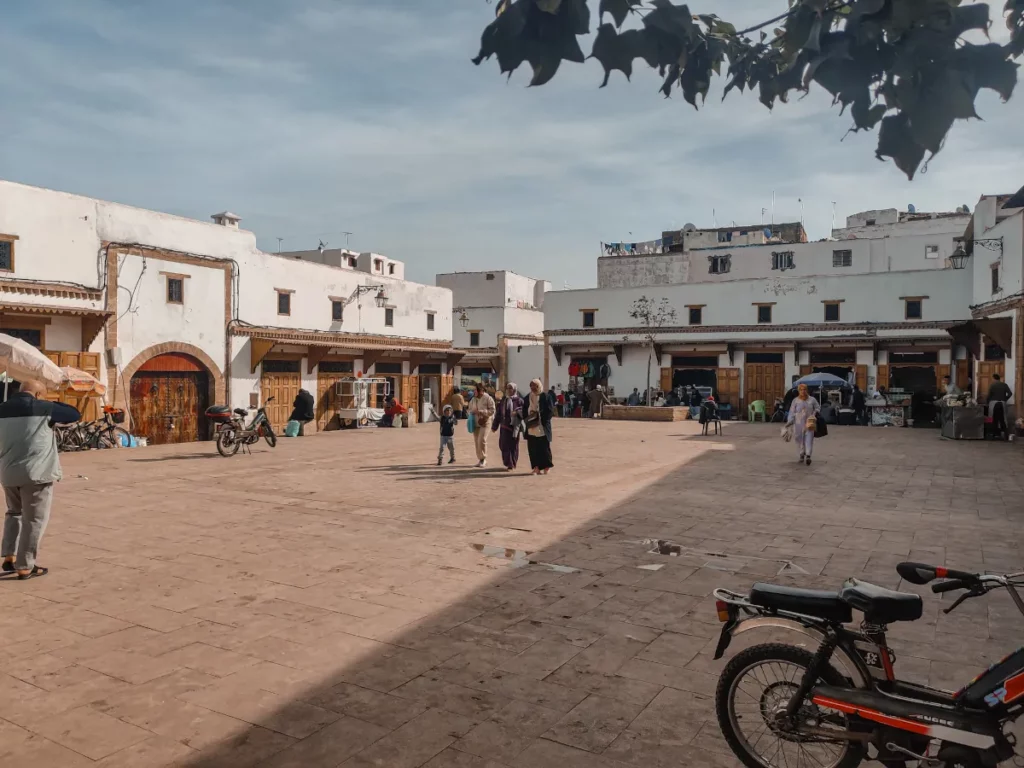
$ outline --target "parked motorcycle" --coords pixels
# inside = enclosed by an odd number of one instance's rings
[[[242,446],[251,446],[263,438],[271,448],[276,447],[277,438],[266,415],[266,406],[273,402],[274,397],[270,397],[263,406],[258,408],[252,421],[247,427],[244,422],[249,413],[246,409],[238,408],[232,412],[227,406],[213,406],[206,411],[207,418],[216,423],[216,443],[218,452],[226,458],[235,455]]]
[[[791,631],[818,646],[814,652],[795,644],[773,643],[756,645],[738,653],[724,668],[716,690],[717,718],[726,741],[745,766],[757,768],[853,768],[868,758],[891,768],[991,768],[1014,757],[1016,740],[1005,728],[1024,712],[1024,649],[1016,650],[954,693],[898,680],[894,669],[896,657],[885,638],[888,623],[921,619],[924,603],[919,595],[889,590],[851,578],[836,593],[756,583],[747,596],[721,588],[714,591],[719,619],[724,623],[715,658],[721,658],[735,636],[757,629]],[[931,588],[936,593],[962,591],[945,613],[950,613],[967,600],[1005,587],[1023,615],[1024,604],[1017,588],[1024,587],[1024,573],[993,575],[972,573],[904,561],[896,569],[906,581],[922,585],[943,578]],[[854,609],[864,615],[859,629],[844,627],[853,620]]]

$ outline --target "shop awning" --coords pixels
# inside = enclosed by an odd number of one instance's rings
[[[1001,318],[980,318],[957,325],[947,329],[956,344],[966,347],[976,358],[982,358],[980,335],[984,335],[1002,348],[1007,357],[1012,357],[1013,349],[1013,320],[1009,317]]]
[[[389,353],[425,355],[436,355],[446,360],[455,353],[450,342],[434,342],[423,339],[377,335],[324,332],[235,325],[230,328],[231,335],[250,338],[250,354],[251,372],[255,373],[257,366],[276,345],[307,346],[310,359],[317,356],[322,360],[332,349],[350,353],[363,359],[365,369]]]
[[[82,319],[81,329],[82,341],[82,348],[87,350],[96,338],[113,312],[107,310],[82,307],[66,307],[46,305],[0,303],[0,316],[57,316],[78,317]]]

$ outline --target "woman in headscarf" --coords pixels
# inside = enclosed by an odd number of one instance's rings
[[[497,405],[497,411],[493,422],[492,431],[499,431],[499,445],[502,455],[503,466],[510,472],[516,469],[519,457],[520,439],[519,435],[522,423],[522,417],[523,400],[518,394],[517,385],[513,383],[508,383],[505,388],[505,396]]]
[[[525,400],[522,409],[523,419],[526,427],[528,448],[533,474],[547,474],[553,466],[551,447],[551,433],[552,404],[544,392],[542,383],[538,378],[530,382],[530,394]]]
[[[820,406],[816,399],[810,396],[807,384],[799,384],[798,393],[792,402],[790,409],[789,423],[793,425],[793,437],[799,451],[799,462],[809,465],[812,463],[812,454],[817,415],[820,410]]]

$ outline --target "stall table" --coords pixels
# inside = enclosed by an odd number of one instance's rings
[[[985,409],[980,405],[954,406],[943,404],[941,408],[941,436],[947,439],[980,440],[984,439],[985,427]]]
[[[871,426],[891,426],[902,427],[906,425],[909,418],[910,400],[891,401],[880,398],[872,398],[865,402],[869,414]]]

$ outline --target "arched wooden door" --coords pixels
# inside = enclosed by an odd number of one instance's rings
[[[130,403],[133,434],[146,437],[151,445],[193,442],[209,438],[205,412],[209,404],[209,374],[200,361],[185,353],[167,353],[153,358],[143,364],[133,376],[130,383]]]

